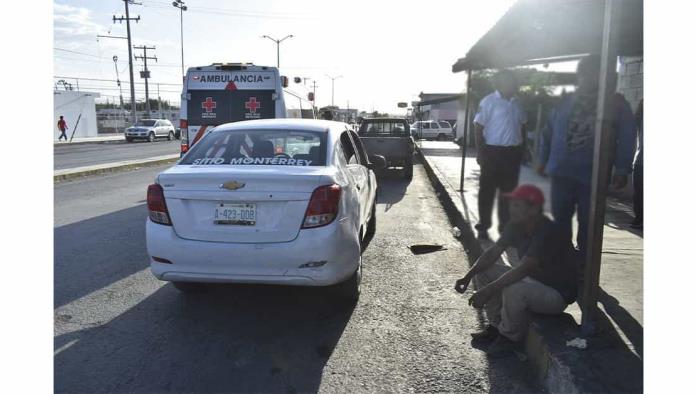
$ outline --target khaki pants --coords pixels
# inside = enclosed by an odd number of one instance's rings
[[[561,294],[556,290],[529,277],[525,278],[505,288],[488,302],[485,307],[490,324],[498,328],[499,332],[514,341],[521,341],[526,334],[529,322],[528,311],[544,314],[559,314],[564,311],[567,305]],[[477,281],[480,288],[495,280],[512,268],[500,262],[498,262],[489,269],[477,275]]]

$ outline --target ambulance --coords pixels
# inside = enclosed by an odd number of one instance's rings
[[[288,78],[280,75],[277,67],[258,66],[248,63],[215,63],[209,66],[193,67],[188,69],[184,81],[181,100],[180,119],[181,141],[181,154],[183,155],[214,127],[222,124],[246,120],[294,117],[315,117],[312,104],[298,95],[289,91],[287,101],[284,89],[288,87]]]

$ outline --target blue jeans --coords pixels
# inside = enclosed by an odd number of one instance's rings
[[[591,185],[584,184],[574,179],[562,177],[551,177],[551,206],[554,219],[564,234],[564,239],[572,240],[572,221],[573,215],[577,212],[578,227],[577,242],[577,247],[583,262],[586,255],[588,234],[588,228],[590,209]]]

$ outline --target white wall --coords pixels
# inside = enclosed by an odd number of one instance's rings
[[[68,127],[66,134],[70,138],[79,116],[81,117],[74,134],[74,138],[83,137],[96,137],[98,128],[97,125],[95,103],[95,98],[99,97],[98,93],[79,91],[54,91],[54,106],[53,135],[56,141],[61,134],[56,125],[60,116],[63,115]]]

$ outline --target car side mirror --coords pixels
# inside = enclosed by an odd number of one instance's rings
[[[368,168],[372,169],[373,170],[381,170],[386,168],[387,167],[386,160],[383,156],[379,155],[369,155],[369,159],[370,163],[369,162]]]

